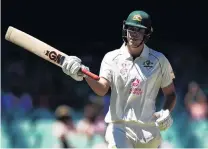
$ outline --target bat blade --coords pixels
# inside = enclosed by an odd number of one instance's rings
[[[62,65],[64,61],[67,56],[66,54],[53,47],[38,39],[22,31],[11,26],[9,26],[6,33],[5,38],[6,40],[11,42],[25,49],[42,58],[60,67],[62,67]],[[96,80],[99,80],[99,76],[96,75],[91,72],[87,71],[88,70],[81,69],[82,72],[92,78]]]

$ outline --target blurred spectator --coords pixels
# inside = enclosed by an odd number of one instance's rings
[[[20,114],[19,116],[23,116],[32,109],[32,97],[27,93],[23,93],[20,88],[16,88],[16,90],[15,87],[12,90],[12,91],[5,93],[2,98],[2,108],[4,112],[4,114],[11,116],[14,118],[13,116]]]
[[[109,102],[109,98],[111,98],[107,95],[106,95],[102,97],[103,96],[98,96],[94,94],[92,94],[89,96],[89,100],[88,104],[90,105],[91,104],[96,107],[97,112],[98,112],[96,117],[102,121],[103,123],[104,121],[105,113],[106,111],[105,112],[106,108],[105,110],[106,106],[105,108],[106,104],[108,108],[109,106],[108,102],[107,104],[106,101],[107,99]]]
[[[24,147],[28,147],[27,131],[26,130],[28,129],[25,129],[28,126],[26,120],[32,110],[33,106],[33,102],[32,98],[30,94],[27,90],[27,79],[25,76],[25,71],[24,64],[20,61],[15,61],[15,62],[8,64],[5,68],[3,76],[4,76],[3,83],[4,81],[3,90],[4,88],[4,93],[2,96],[2,101],[1,99],[2,107],[2,113],[4,126],[4,130],[7,137],[9,143],[9,147],[14,148]],[[22,125],[26,126],[26,127],[22,127],[24,126]]]
[[[62,148],[72,148],[73,146],[72,147],[69,141],[68,142],[68,137],[73,137],[73,136],[76,132],[72,119],[71,115],[71,111],[70,107],[69,107],[65,105],[62,105],[58,107],[55,112],[56,120],[56,121],[53,126],[53,134],[58,138],[60,143],[59,147]]]
[[[186,107],[188,110],[192,118],[196,120],[201,119],[206,119],[208,116],[208,108],[206,95],[204,93],[197,83],[193,81],[193,82],[190,83],[188,87],[188,91],[185,97],[185,103]]]
[[[206,96],[203,91],[200,87],[196,82],[192,81],[188,86],[188,92],[185,97],[185,104],[190,117],[188,120],[187,125],[183,127],[185,128],[189,131],[184,132],[184,133],[183,137],[188,139],[186,140],[189,142],[186,147],[191,148],[201,148],[208,147],[208,144],[206,140],[208,139],[208,118],[208,107],[207,100]]]
[[[101,109],[102,106],[96,102],[94,100],[94,103],[91,102],[87,104],[84,108],[84,118],[79,121],[77,125],[77,131],[80,133],[82,133],[88,136],[88,141],[92,146],[92,141],[94,136],[97,135],[104,136],[105,129],[106,127],[104,121],[103,112]],[[100,112],[102,111],[102,113]]]
[[[105,126],[104,122],[103,117],[104,116],[100,115],[99,107],[95,104],[91,103],[89,104],[87,104],[84,108],[84,118],[78,122],[77,127],[78,131],[84,133],[85,133],[90,137],[92,137],[94,133],[98,134],[101,134],[102,136],[105,130]]]
[[[50,103],[51,103],[50,100],[50,95],[47,93],[40,93],[35,96],[37,98],[33,98],[35,99],[33,112],[32,114],[32,118],[35,123],[36,120],[45,119],[54,119],[55,117],[54,118],[54,113],[52,113]]]
[[[4,112],[4,114],[8,114],[9,117],[13,119],[13,118],[17,117],[21,117],[27,114],[30,112],[33,106],[32,102],[32,98],[30,94],[28,93],[26,89],[26,85],[24,75],[24,70],[19,70],[21,65],[17,65],[19,68],[15,67],[16,65],[12,65],[11,67],[14,67],[13,69],[9,67],[10,68],[6,75],[6,80],[7,86],[4,91],[5,91],[3,95],[2,96],[2,109]]]

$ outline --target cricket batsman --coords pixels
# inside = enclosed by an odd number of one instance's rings
[[[153,31],[150,17],[145,11],[132,11],[124,22],[122,31],[123,33],[122,37],[124,41],[123,45],[118,49],[108,52],[102,60],[99,77],[101,78],[97,81],[86,76],[80,72],[81,67],[90,70],[80,62],[82,62],[77,56],[71,56],[67,57],[62,66],[63,72],[65,73],[77,81],[83,81],[84,78],[88,84],[97,95],[104,96],[108,91],[111,87],[111,98],[108,112],[105,118],[105,122],[108,124],[105,137],[109,148],[158,148],[162,142],[160,131],[167,130],[172,125],[173,121],[171,117],[171,112],[176,104],[176,95],[173,80],[175,77],[171,66],[167,58],[163,54],[148,47],[146,44],[150,36]],[[161,88],[166,99],[163,108],[159,111],[156,112],[155,104],[157,95],[160,89]],[[136,123],[140,121],[144,123],[157,122],[158,126],[153,126],[147,125],[141,126]]]

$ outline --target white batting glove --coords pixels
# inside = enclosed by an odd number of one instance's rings
[[[89,68],[81,64],[81,59],[77,58],[79,57],[73,56],[68,56],[64,61],[62,67],[63,72],[68,75],[72,77],[74,80],[78,81],[82,81],[85,76],[80,70],[82,68],[89,70]]]
[[[173,120],[170,114],[170,112],[167,108],[167,110],[162,110],[158,112],[157,111],[154,115],[157,117],[156,122],[158,125],[160,130],[162,131],[167,130],[170,126],[171,128],[171,126],[173,122]]]

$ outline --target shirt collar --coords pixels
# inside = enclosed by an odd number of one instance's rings
[[[124,42],[120,49],[120,53],[127,59],[132,57],[129,52],[127,47]],[[146,47],[148,46],[144,44],[144,47],[140,56],[141,57],[146,58],[147,59],[149,55],[149,47]]]

